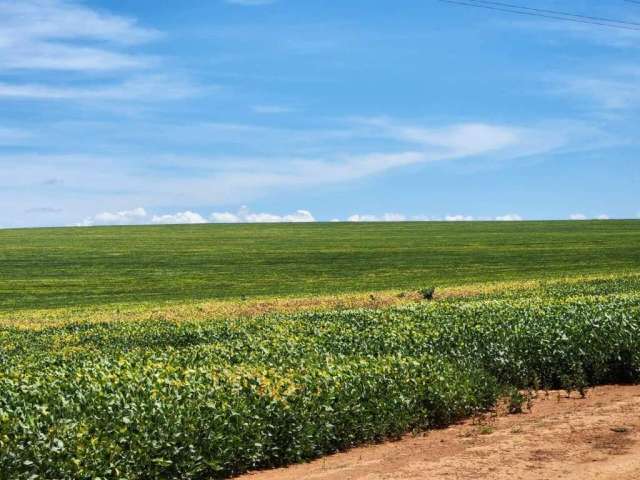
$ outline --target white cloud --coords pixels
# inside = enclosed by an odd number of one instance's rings
[[[210,215],[210,220],[214,223],[240,223],[241,221],[239,215],[233,213],[227,212],[215,212]]]
[[[408,219],[403,215],[404,214],[395,213],[385,213],[383,216],[383,220],[386,221],[404,221]]]
[[[611,218],[606,214],[601,214],[596,217],[599,220],[608,220]]]
[[[348,217],[346,221],[353,222],[369,222],[378,221],[377,217],[373,215],[363,215],[355,214]]]
[[[200,215],[191,211],[187,211],[183,212],[179,212],[175,214],[155,215],[151,218],[151,223],[156,224],[198,224],[207,223],[207,221]]]
[[[251,212],[248,207],[243,206],[236,212],[213,212],[206,218],[197,213],[189,210],[172,214],[151,215],[143,207],[115,212],[104,212],[88,218],[75,225],[80,226],[119,225],[166,224],[236,223],[304,223],[317,221],[310,212],[301,209],[289,214],[282,215],[263,212]],[[364,214],[353,214],[345,220],[349,222],[394,222],[417,221],[440,221],[438,217],[416,216],[409,216],[399,213],[385,213],[380,215]],[[492,220],[510,221],[523,220],[518,214],[508,214],[494,218],[485,217],[476,218],[468,215],[448,215],[444,217],[444,221],[459,221]],[[331,222],[340,222],[339,218],[333,218]]]
[[[495,217],[491,217],[487,216],[476,217],[469,215],[464,215],[460,214],[454,215],[446,215],[444,219],[446,221],[458,222],[463,221],[521,221],[524,219],[518,214],[511,213],[503,215],[499,215]]]
[[[251,212],[248,208],[243,206],[237,213],[225,212],[214,212],[207,219],[199,214],[189,210],[172,214],[151,215],[143,207],[115,212],[104,212],[87,218],[75,226],[123,225],[164,224],[192,224],[215,223],[295,223],[316,222],[315,218],[309,211],[301,209],[289,214],[280,215],[268,213],[261,213]]]
[[[253,213],[246,207],[242,207],[237,213],[225,212],[215,212],[210,215],[210,220],[215,223],[293,223],[316,222],[313,216],[308,210],[296,210],[293,214],[279,215],[268,213]]]
[[[282,216],[264,213],[251,214],[247,216],[247,221],[251,223],[264,223],[287,222],[292,222],[296,223],[301,222],[314,222],[315,220],[311,213],[305,210],[297,210],[295,213]]]
[[[422,215],[409,216],[398,213],[386,213],[382,215],[354,214],[347,218],[347,221],[354,222],[392,222],[415,221],[442,221],[441,218]],[[522,217],[519,215],[514,213],[493,217],[475,217],[468,215],[456,214],[458,215],[445,215],[444,221],[456,222],[457,221],[472,221],[476,220],[489,221],[521,221]]]
[[[86,218],[75,226],[93,226],[116,225],[132,225],[155,224],[192,224],[207,223],[207,221],[200,215],[191,211],[178,212],[174,214],[150,215],[143,207],[139,207],[130,210],[126,210],[115,212],[103,212],[91,217]]]
[[[91,217],[89,217],[76,225],[78,226],[116,225],[126,225],[147,223],[148,215],[144,208],[139,207],[131,210],[126,210],[115,212],[103,212]]]
[[[355,214],[348,217],[346,221],[353,222],[399,222],[408,220],[405,215],[397,213],[386,213],[380,216],[372,215],[363,215]]]
[[[587,220],[587,216],[581,213],[572,213],[574,214],[570,214],[569,219],[572,220]]]
[[[455,222],[462,221],[473,221],[475,217],[471,216],[458,214],[456,215],[446,215],[445,217],[445,221]]]
[[[522,221],[523,219],[520,215],[512,213],[511,214],[507,214],[495,217],[495,220],[500,221]]]

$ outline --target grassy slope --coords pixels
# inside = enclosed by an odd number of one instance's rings
[[[112,302],[220,298],[343,292],[398,288],[413,288],[425,284],[448,285],[485,281],[498,281],[640,270],[640,221],[596,221],[588,222],[372,223],[368,224],[218,225],[0,230],[0,309],[100,304]]]

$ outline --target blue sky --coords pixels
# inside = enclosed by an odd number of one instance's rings
[[[640,32],[516,15],[429,0],[315,2],[302,0],[120,1],[0,0],[0,227],[52,225],[245,221],[496,219],[635,218],[640,214]],[[640,6],[621,0],[513,2],[640,23]]]

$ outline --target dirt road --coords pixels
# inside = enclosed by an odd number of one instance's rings
[[[407,436],[400,441],[362,447],[320,459],[307,464],[282,469],[250,473],[240,478],[244,480],[370,480],[439,479],[464,480],[472,479],[519,480],[561,479],[566,480],[640,480],[640,386],[604,386],[590,390],[586,399],[581,399],[574,393],[571,399],[562,392],[540,393],[533,403],[532,411],[512,416],[505,412],[465,421],[445,429],[431,431],[417,436]]]

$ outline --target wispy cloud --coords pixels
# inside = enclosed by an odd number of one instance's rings
[[[528,127],[515,125],[506,125],[477,122],[461,123],[444,126],[427,127],[398,121],[384,117],[376,118],[355,118],[355,122],[372,127],[376,135],[419,146],[422,151],[429,152],[431,157],[450,158],[472,157],[489,154],[515,158],[525,157],[549,151],[564,146],[572,141],[571,137],[580,134],[576,125],[561,125],[550,123],[546,125]]]
[[[157,39],[161,35],[157,31],[139,26],[134,19],[96,11],[87,6],[75,2],[62,0],[0,0],[0,69],[36,69],[85,71],[90,70],[112,70],[143,67],[149,65],[150,59],[140,55],[134,55],[121,51],[121,48]],[[86,41],[99,42],[100,46],[86,47]]]
[[[371,118],[354,119],[362,124],[371,126],[379,129],[381,133],[394,138],[415,144],[423,145],[427,147],[453,152],[457,155],[470,155],[488,151],[497,150],[511,146],[522,141],[524,131],[518,128],[480,123],[465,123],[443,127],[429,128],[397,122],[385,117]]]
[[[186,80],[169,77],[162,75],[135,76],[118,83],[104,84],[96,87],[78,86],[54,86],[43,84],[16,84],[0,83],[0,98],[51,100],[136,100],[142,101],[149,100],[173,100],[186,98],[195,95],[200,91],[199,87],[191,84]]]
[[[155,39],[161,34],[156,30],[142,27],[138,25],[135,19],[114,15],[104,12],[98,12],[76,1],[70,0],[1,0],[0,5],[0,17],[4,31],[17,35],[31,38],[67,40],[77,38],[100,40],[121,44],[135,44]]]
[[[599,60],[597,56],[590,54],[588,69],[581,71],[565,71],[545,78],[551,85],[550,92],[564,97],[569,96],[585,100],[594,106],[607,110],[620,110],[640,107],[640,95],[637,87],[640,77],[637,62],[627,66],[620,66],[609,60]],[[507,23],[508,27],[535,33],[544,32],[540,37],[543,42],[555,45],[559,43],[573,43],[581,49],[599,47],[610,53],[612,58],[628,58],[633,63],[637,57],[637,50],[640,46],[640,31],[632,26],[628,29],[612,28],[594,25],[553,21],[522,21],[516,20]],[[606,2],[600,2],[591,13],[640,25],[640,11],[630,7],[626,8],[622,3],[616,7]]]
[[[191,133],[153,127],[153,137],[123,137],[123,132],[112,138],[100,131],[100,136],[123,147],[115,153],[98,155],[62,154],[54,155],[0,154],[0,189],[11,190],[13,199],[19,192],[25,204],[46,204],[51,193],[41,185],[42,180],[56,178],[56,196],[65,199],[64,211],[76,211],[83,215],[92,215],[87,209],[89,205],[102,205],[106,211],[127,211],[130,205],[144,205],[150,209],[170,205],[186,210],[198,205],[235,205],[256,201],[266,195],[357,181],[411,166],[463,161],[480,165],[497,157],[510,162],[527,155],[541,155],[578,145],[582,148],[597,140],[597,135],[576,136],[570,131],[564,132],[554,124],[549,129],[485,124],[452,124],[434,128],[385,118],[382,127],[376,122],[348,123],[345,129],[335,128],[336,136],[328,136],[325,130],[265,129],[249,126],[237,126],[220,135],[221,142],[238,132],[238,138],[245,138],[244,149],[254,145],[269,153],[203,156],[156,154],[135,154],[127,151],[129,146],[142,142],[154,142],[161,148],[177,137],[192,139]],[[339,134],[351,139],[353,143],[328,142],[328,138],[340,139]],[[52,138],[64,138],[63,132],[55,130]],[[292,151],[292,155],[280,153],[279,149]],[[332,143],[333,149],[325,149],[328,143]],[[205,137],[210,141],[214,134]]]
[[[192,82],[174,73],[164,73],[166,66],[161,58],[150,56],[134,49],[138,45],[160,39],[163,35],[156,30],[140,26],[135,19],[99,11],[75,0],[0,0],[0,70],[12,73],[11,81],[5,79],[0,85],[0,98],[39,100],[154,100],[158,101],[181,99],[201,92]],[[71,77],[68,72],[83,73],[84,77]]]
[[[614,110],[636,109],[640,107],[640,90],[638,86],[640,82],[640,67],[633,65],[607,67],[604,73],[598,74],[572,75],[556,76],[551,78],[554,83],[553,92],[564,96],[569,95],[585,99],[595,105],[605,109]]]
[[[5,69],[27,69],[93,72],[130,69],[141,69],[150,67],[157,61],[153,57],[136,55],[96,48],[43,43],[8,45],[6,41],[4,49],[0,44],[0,64]]]

